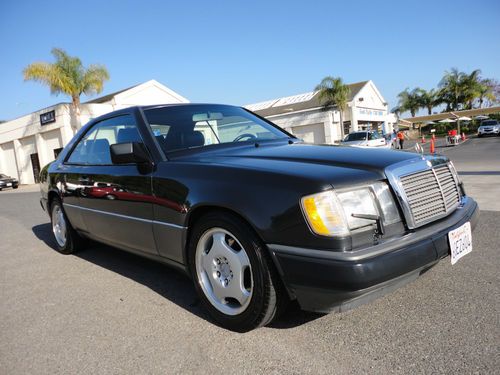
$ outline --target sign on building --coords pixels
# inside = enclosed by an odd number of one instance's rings
[[[56,110],[51,110],[53,111],[45,112],[47,113],[40,114],[40,121],[41,125],[45,125],[51,123],[56,122],[55,111]]]

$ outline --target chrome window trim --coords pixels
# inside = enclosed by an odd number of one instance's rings
[[[126,219],[139,221],[148,223],[153,224],[157,224],[166,226],[179,229],[187,229],[187,227],[165,222],[140,218],[121,214],[103,211],[79,206],[66,203],[63,203],[63,206],[70,207],[91,212],[118,217]]]

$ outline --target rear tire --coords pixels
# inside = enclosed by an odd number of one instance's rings
[[[50,208],[50,213],[52,229],[58,252],[65,254],[71,254],[85,247],[87,241],[76,232],[71,225],[64,211],[61,201],[57,198],[52,201]]]
[[[194,225],[190,238],[188,248],[188,257],[189,267],[197,293],[213,319],[223,327],[234,331],[243,332],[269,324],[286,307],[288,300],[286,293],[263,244],[253,231],[245,222],[235,215],[224,212],[212,212],[201,217]]]

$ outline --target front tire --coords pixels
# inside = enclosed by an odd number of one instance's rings
[[[262,243],[247,224],[237,216],[223,212],[213,212],[202,217],[195,223],[188,247],[189,266],[197,292],[213,319],[225,328],[235,331],[244,332],[270,323],[286,306],[288,299],[272,263]]]
[[[61,203],[60,199],[55,199],[50,205],[52,232],[53,232],[57,250],[63,254],[70,254],[84,247],[87,241],[78,234],[73,228],[68,220]]]

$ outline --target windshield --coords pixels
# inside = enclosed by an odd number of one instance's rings
[[[144,111],[148,123],[160,146],[165,153],[179,150],[216,144],[250,141],[254,142],[268,140],[288,138],[290,135],[267,122],[239,107],[220,105],[203,105],[191,105],[171,106],[149,109]]]
[[[9,177],[4,174],[0,174],[0,178],[6,178]]]
[[[359,132],[355,133],[351,133],[346,136],[344,140],[344,142],[355,141],[361,141],[366,140],[367,134],[367,132]]]
[[[491,120],[487,121],[483,121],[481,124],[481,126],[487,126],[496,125],[499,123],[495,120]]]

